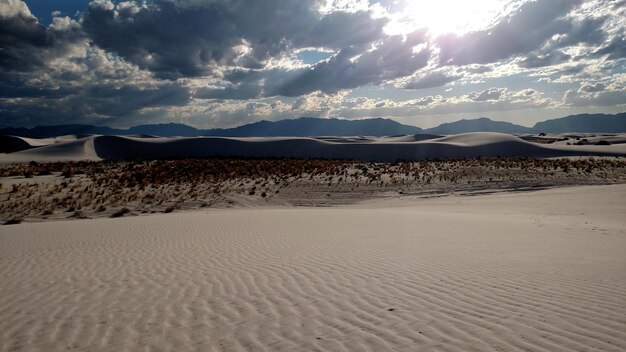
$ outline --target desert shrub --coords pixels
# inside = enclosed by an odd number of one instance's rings
[[[12,225],[19,224],[24,220],[17,218],[13,219],[10,219],[4,222],[4,225]]]
[[[76,218],[83,219],[88,217],[80,210],[76,210],[72,215],[71,217],[74,218]]]
[[[115,212],[112,214],[111,215],[112,218],[115,218],[124,216],[126,214],[130,213],[130,211],[129,209],[124,207],[116,212]]]

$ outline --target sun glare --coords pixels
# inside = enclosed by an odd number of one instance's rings
[[[402,13],[400,21],[404,32],[406,32],[420,28],[427,28],[432,35],[439,35],[449,33],[453,33],[460,34],[486,27],[492,22],[494,18],[504,10],[508,1],[500,0],[404,0],[402,3]]]

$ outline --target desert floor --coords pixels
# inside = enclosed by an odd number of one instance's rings
[[[300,351],[626,351],[626,185],[557,188],[543,191],[426,199],[382,198],[359,204],[325,208],[204,209],[186,212],[133,217],[27,223],[0,227],[0,351],[261,351],[265,350]]]

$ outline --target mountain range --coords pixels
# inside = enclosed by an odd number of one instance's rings
[[[46,138],[65,135],[140,135],[163,136],[214,136],[237,137],[263,137],[282,136],[291,137],[314,136],[355,136],[359,135],[380,136],[422,134],[454,134],[470,132],[494,132],[524,134],[535,133],[555,133],[576,132],[599,133],[626,133],[626,112],[613,115],[601,114],[587,114],[573,115],[537,123],[532,127],[526,127],[507,122],[491,120],[487,118],[465,119],[450,123],[445,123],[431,129],[422,129],[415,126],[405,125],[389,119],[377,118],[358,120],[351,120],[304,117],[296,119],[274,121],[261,121],[227,129],[197,129],[188,125],[172,123],[134,126],[128,129],[116,129],[108,127],[74,124],[70,125],[40,126],[32,128],[0,128],[0,135],[10,135],[34,138]]]

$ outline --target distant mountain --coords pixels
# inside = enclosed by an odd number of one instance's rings
[[[548,133],[580,132],[595,133],[621,133],[626,132],[626,112],[613,115],[601,114],[587,114],[573,115],[565,117],[537,123],[533,128],[534,132],[539,133],[543,132]]]
[[[277,122],[261,121],[229,129],[214,129],[204,130],[181,124],[170,123],[166,124],[140,125],[125,129],[117,129],[85,125],[38,126],[33,128],[10,128],[0,129],[0,135],[10,135],[34,138],[45,138],[66,135],[87,135],[91,134],[110,135],[150,135],[167,137],[172,136],[221,136],[238,137],[261,136],[284,136],[288,137],[311,136],[352,136],[357,135],[380,136],[418,134],[423,131],[419,128],[414,126],[404,125],[389,119],[378,118],[359,120],[346,120],[302,117],[298,119],[275,121]]]
[[[170,123],[166,124],[154,124],[134,126],[127,130],[121,130],[116,134],[129,135],[150,135],[167,137],[178,136],[196,136],[203,135],[205,131],[183,124]]]
[[[260,136],[290,136],[294,137],[307,136],[353,136],[357,135],[376,136],[403,135],[422,133],[422,129],[414,126],[404,125],[392,120],[380,118],[357,120],[328,119],[304,117],[298,119],[275,121],[277,122],[263,121],[253,123],[230,129],[217,129],[204,131],[204,135],[209,136],[235,136],[239,137]]]
[[[87,135],[91,134],[108,135],[115,134],[122,131],[107,127],[100,127],[89,125],[72,124],[72,125],[40,126],[32,128],[8,128],[0,129],[0,135],[11,135],[32,138],[47,138],[68,135]]]
[[[494,121],[487,118],[479,118],[477,119],[467,120],[465,119],[450,123],[446,123],[442,124],[437,127],[425,130],[425,132],[433,134],[455,134],[471,132],[485,132],[516,133],[532,133],[530,128],[502,121]]]
[[[347,120],[304,117],[296,119],[276,121],[261,121],[229,129],[214,129],[204,130],[181,124],[170,123],[166,124],[138,125],[129,129],[118,129],[86,125],[73,125],[39,126],[32,128],[8,128],[0,129],[0,135],[9,135],[36,138],[46,138],[64,135],[144,135],[167,136],[212,136],[245,137],[256,136],[260,137],[281,136],[289,137],[312,136],[382,136],[424,134],[456,134],[470,132],[533,133],[562,133],[566,132],[613,133],[626,133],[626,112],[614,115],[598,114],[574,115],[538,123],[534,127],[530,128],[501,121],[495,121],[485,118],[458,121],[423,130],[419,127],[404,125],[389,119],[377,118],[358,120]]]
[[[141,125],[132,127],[129,129],[113,129],[115,128],[75,124],[71,125],[39,126],[32,128],[8,128],[0,129],[0,135],[10,135],[34,138],[46,138],[67,135],[75,135],[79,136],[90,135],[140,135],[171,136],[195,136],[202,135],[204,131],[182,124],[169,123],[167,124]]]

